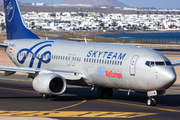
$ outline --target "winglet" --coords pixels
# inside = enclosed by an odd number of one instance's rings
[[[39,39],[39,37],[37,36],[25,27],[24,23],[23,23],[19,7],[17,1],[18,0],[4,0],[4,7],[6,22],[7,39],[11,40],[12,39]]]

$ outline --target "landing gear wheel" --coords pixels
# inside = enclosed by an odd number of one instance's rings
[[[49,95],[45,94],[42,94],[42,97],[45,99],[49,98]]]
[[[106,88],[106,96],[107,98],[111,98],[113,95],[113,89],[111,88]]]
[[[149,98],[147,102],[148,106],[156,106],[156,100],[153,98]]]
[[[103,98],[105,94],[105,89],[103,87],[99,87],[97,90],[97,94],[99,98]]]

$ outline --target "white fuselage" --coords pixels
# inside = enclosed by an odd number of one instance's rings
[[[114,88],[123,89],[129,89],[134,90],[140,92],[145,92],[153,90],[162,91],[166,89],[174,83],[176,79],[176,74],[172,65],[168,65],[169,60],[165,56],[158,52],[151,49],[140,47],[126,45],[112,44],[93,43],[75,42],[66,41],[40,40],[28,40],[6,40],[5,43],[8,43],[8,47],[6,50],[6,52],[11,59],[17,66],[24,67],[28,67],[45,69],[61,71],[70,71],[77,72],[81,73],[87,77],[84,80],[88,85],[93,86],[98,86]],[[148,61],[155,66],[146,65],[149,63],[146,61]],[[155,63],[160,63],[159,65]]]

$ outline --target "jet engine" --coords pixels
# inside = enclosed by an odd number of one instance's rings
[[[61,76],[57,74],[53,73],[44,73],[46,74],[41,74],[35,77],[32,84],[35,91],[39,92],[41,94],[55,95],[59,95],[63,93],[64,93],[64,92],[66,89],[67,83],[66,85],[66,80]]]

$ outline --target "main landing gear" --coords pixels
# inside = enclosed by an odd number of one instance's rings
[[[58,95],[52,95],[42,94],[42,98],[47,99],[48,98],[52,98],[57,99],[58,97]]]
[[[106,93],[106,96],[107,98],[111,98],[113,95],[113,90],[114,89],[110,88],[99,87],[97,90],[97,94],[99,98],[103,98]]]

